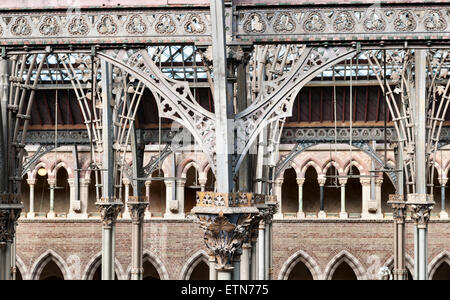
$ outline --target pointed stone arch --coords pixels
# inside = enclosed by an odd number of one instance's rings
[[[410,256],[406,254],[405,257],[405,262],[406,268],[410,274],[411,275],[411,279],[414,280],[414,261]],[[392,256],[382,265],[385,267],[386,267],[391,270],[392,268],[393,270],[394,262],[394,257]]]
[[[93,276],[96,271],[101,265],[102,261],[101,256],[102,256],[102,252],[100,251],[93,257],[91,259],[87,264],[84,272],[82,273],[84,274],[82,278],[84,280],[92,280]],[[125,280],[128,278],[127,277],[120,263],[116,257],[115,262],[115,273],[117,277],[118,280]]]
[[[307,267],[311,274],[314,280],[320,280],[322,275],[320,268],[316,261],[308,254],[302,250],[298,250],[286,260],[282,267],[277,280],[287,280],[292,271],[299,262],[303,263]]]
[[[190,278],[192,273],[197,265],[202,261],[208,265],[208,256],[205,250],[199,250],[191,256],[186,262],[182,268],[180,275],[180,280],[189,280]]]
[[[450,265],[450,254],[447,250],[443,251],[438,255],[430,262],[429,267],[428,274],[429,274],[428,278],[431,279],[433,278],[437,270],[442,264],[447,263],[449,267]]]
[[[358,280],[366,280],[366,271],[362,265],[357,258],[347,251],[343,250],[333,257],[325,269],[323,279],[327,280],[331,280],[336,270],[340,265],[340,264],[344,262],[348,264],[355,274]]]
[[[63,276],[64,280],[72,280],[70,271],[69,273],[69,268],[65,260],[58,254],[54,250],[49,249],[40,255],[36,260],[31,269],[32,270],[29,276],[29,280],[39,280],[43,270],[48,263],[52,261],[57,265]]]
[[[148,250],[144,250],[143,255],[143,262],[149,261],[147,262],[149,262],[154,266],[158,273],[161,280],[169,280],[169,275],[167,270],[163,262],[152,252]],[[131,268],[132,268],[131,264],[130,264],[127,269],[126,274],[127,274],[127,278],[130,278],[131,274]]]
[[[16,254],[16,259],[15,257],[16,263],[16,270],[18,270],[19,271],[21,275],[23,280],[29,279],[28,278],[28,269],[27,267],[21,258]]]

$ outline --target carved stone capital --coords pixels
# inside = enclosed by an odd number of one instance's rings
[[[236,252],[239,251],[248,236],[252,218],[251,214],[243,214],[239,216],[236,224],[232,224],[226,216],[221,212],[215,217],[209,218],[205,216],[201,216],[199,217],[201,228],[205,230],[204,237],[204,241],[207,247],[215,256],[217,263],[217,269],[230,269],[232,266],[232,259]]]
[[[321,186],[325,185],[326,181],[326,180],[325,176],[323,176],[319,175],[317,180],[318,180],[319,185]]]
[[[447,184],[448,180],[448,178],[439,178],[439,182],[441,186],[445,186]]]
[[[411,212],[411,218],[416,224],[419,228],[423,228],[426,227],[430,219],[431,213],[432,208],[433,210],[433,204],[413,204],[408,206]]]
[[[123,205],[121,202],[109,201],[104,201],[103,197],[101,202],[97,202],[96,205],[100,212],[101,218],[104,226],[110,226],[116,222],[118,215],[121,211]]]
[[[138,197],[130,196],[129,199],[128,206],[131,218],[133,223],[142,223],[146,209],[148,205],[148,201],[139,201]]]
[[[14,239],[15,233],[15,229],[17,221],[20,215],[22,209],[21,205],[1,205],[0,210],[0,247],[4,246],[7,243],[12,243]]]
[[[390,195],[389,196],[389,201],[386,203],[390,204],[393,210],[393,219],[398,223],[404,223],[406,216],[406,212],[407,208],[406,203],[404,200],[404,195],[392,194]]]
[[[371,184],[371,178],[365,177],[361,177],[360,180],[361,185],[366,186]]]
[[[305,178],[297,178],[296,180],[298,185],[300,186],[304,186],[303,185],[305,181]]]

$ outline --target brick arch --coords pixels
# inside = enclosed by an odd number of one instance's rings
[[[341,167],[342,164],[341,164],[337,161],[333,159],[328,159],[322,166],[323,174],[327,175],[328,170],[331,166],[335,167],[336,171],[337,169],[338,176],[344,175],[343,174],[343,170]]]
[[[320,280],[322,275],[320,268],[316,261],[303,250],[299,250],[289,257],[282,266],[277,280],[287,280],[290,274],[296,265],[300,262],[304,263],[310,272],[314,280]]]
[[[47,168],[47,163],[43,161],[41,161],[37,164],[36,164],[34,168],[31,172],[31,176],[28,177],[28,179],[36,179],[36,176],[37,172],[40,168],[44,168],[46,169],[48,174],[50,173],[48,166]]]
[[[346,262],[353,270],[358,280],[366,280],[366,272],[364,268],[357,258],[347,251],[343,250],[332,258],[325,269],[323,275],[323,279],[327,280],[331,280],[331,279],[334,274],[335,270],[339,267],[342,262]]]
[[[102,252],[100,251],[93,257],[90,260],[87,264],[84,272],[83,273],[82,279],[85,280],[92,280],[94,274],[97,269],[101,265],[102,261],[101,256],[102,258]],[[126,275],[120,263],[116,257],[115,260],[115,272],[118,280],[127,280]]]
[[[409,272],[413,278],[411,279],[414,279],[414,261],[407,253],[405,256],[405,262],[406,268]],[[383,267],[387,267],[389,269],[393,268],[394,264],[394,258],[392,255],[383,265]]]
[[[428,272],[428,278],[432,279],[436,271],[441,265],[441,264],[446,263],[450,266],[450,254],[448,251],[444,250],[431,261],[429,265]]]
[[[27,280],[29,276],[28,272],[28,268],[27,267],[23,261],[20,257],[20,256],[16,254],[15,261],[16,259],[16,267],[20,272],[22,276],[22,279]]]
[[[29,280],[39,280],[43,270],[48,262],[53,261],[57,265],[63,275],[64,280],[72,280],[71,275],[69,271],[69,267],[63,258],[53,250],[49,249],[40,255],[36,260],[31,269],[32,270],[29,275]]]
[[[163,262],[152,252],[148,250],[144,250],[143,255],[143,262],[147,261],[151,263],[155,268],[156,269],[161,280],[169,280],[169,275],[167,270]],[[131,275],[131,271],[132,265],[130,264],[127,269],[126,273],[127,275],[128,280],[129,279]]]
[[[323,174],[322,170],[320,167],[320,163],[318,163],[315,159],[311,158],[310,158],[305,161],[304,162],[300,167],[301,171],[299,178],[304,178],[306,172],[309,167],[314,167],[317,173],[317,175],[319,175]]]
[[[351,160],[346,161],[344,169],[344,174],[348,174],[350,170],[351,167],[354,166],[359,170],[361,176],[362,175],[369,175],[369,170],[368,170],[367,166],[359,161],[353,157],[354,158],[350,161]]]
[[[180,280],[188,280],[190,277],[193,271],[198,264],[198,263],[202,261],[208,264],[208,256],[205,250],[199,250],[191,256],[186,262],[183,266],[181,271],[180,274]]]

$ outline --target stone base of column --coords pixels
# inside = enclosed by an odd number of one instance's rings
[[[284,217],[282,213],[276,213],[275,215],[274,213],[273,219],[276,220],[280,220],[284,219]]]
[[[441,211],[439,215],[440,217],[440,219],[448,219],[449,217],[448,213],[445,211]]]
[[[151,212],[147,210],[144,212],[144,219],[150,219],[152,216]]]
[[[86,219],[88,218],[88,214],[86,213],[80,213],[70,212],[67,216],[68,219]]]
[[[325,211],[319,211],[318,216],[319,219],[325,219],[327,216]]]
[[[56,216],[57,215],[53,212],[48,212],[46,217],[50,219],[54,219]]]
[[[184,213],[180,214],[166,213],[164,215],[164,219],[170,219],[174,220],[181,219],[185,219],[185,215]]]
[[[131,215],[130,215],[129,211],[126,211],[122,213],[122,219],[131,219]]]
[[[347,212],[340,212],[339,217],[341,219],[348,219],[348,215],[349,216]]]
[[[26,216],[28,220],[29,219],[34,219],[36,217],[36,213],[34,212],[28,212]]]
[[[297,218],[300,219],[305,219],[306,218],[306,214],[303,212],[298,212],[297,214]]]

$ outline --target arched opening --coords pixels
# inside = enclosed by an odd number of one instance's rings
[[[48,173],[44,176],[42,176],[37,173],[36,175],[35,190],[35,207],[36,215],[44,215],[44,216],[49,212],[50,206],[49,202],[50,197],[50,193],[48,181]]]
[[[198,179],[198,174],[197,169],[193,166],[191,166],[188,170],[186,174],[186,180],[184,192],[184,207],[185,213],[190,213],[193,208],[196,204],[196,193],[201,190],[200,189]]]
[[[392,207],[386,203],[389,201],[389,195],[391,194],[395,194],[396,190],[389,176],[385,173],[383,173],[383,182],[381,186],[381,199],[382,211],[385,212],[392,212]]]
[[[335,270],[331,278],[331,280],[357,280],[357,277],[354,271],[353,270],[346,261],[342,261],[339,265]]]
[[[192,272],[189,278],[189,280],[209,280],[209,266],[202,260],[200,260],[195,267]]]
[[[341,201],[340,199],[341,195],[339,181],[338,177],[339,175],[335,167],[332,165],[327,169],[326,178],[326,182],[324,188],[324,208],[327,213],[339,213],[341,207],[340,205]]]
[[[305,173],[305,181],[303,187],[303,209],[305,213],[312,212],[317,213],[320,209],[320,189],[318,181],[318,175],[314,167],[309,166]]]
[[[143,265],[144,272],[143,276],[143,280],[159,280],[161,279],[159,274],[155,266],[147,259],[145,259]]]
[[[210,168],[207,173],[207,179],[205,187],[205,191],[214,191],[215,189],[215,184],[216,182],[214,174],[212,170]]]
[[[352,166],[348,174],[349,176],[346,185],[346,209],[349,214],[360,215],[362,211],[362,186],[360,182],[360,178],[356,177],[352,177],[352,175],[358,176],[360,173],[357,167]]]
[[[313,280],[313,277],[310,271],[306,265],[301,261],[298,261],[294,268],[292,270],[289,275],[288,280]]]
[[[21,182],[21,188],[20,186],[21,192],[21,200],[23,204],[23,207],[22,212],[29,212],[30,210],[30,190],[29,185],[27,181],[28,177],[28,173],[27,175],[26,173]]]
[[[15,280],[23,280],[23,277],[21,273],[19,268],[16,266],[16,269]]]
[[[95,271],[94,271],[91,279],[89,280],[101,280],[102,278],[102,266],[100,262],[96,267]],[[119,279],[117,278],[117,274],[115,271],[115,280]]]
[[[54,202],[54,210],[57,215],[63,215],[68,213],[70,205],[70,188],[68,182],[68,172],[62,167],[57,170],[56,177],[55,197]]]
[[[87,198],[88,206],[88,214],[96,216],[100,215],[99,214],[97,207],[95,206],[96,200],[97,202],[96,195],[96,185],[95,172],[91,170],[89,179],[90,178],[88,190],[88,200]]]
[[[57,264],[52,260],[49,260],[43,269],[40,275],[39,280],[64,280],[64,276]]]
[[[298,187],[296,179],[297,175],[295,169],[291,168],[285,170],[284,174],[284,178],[282,186],[282,213],[296,213],[298,210]]]
[[[149,201],[149,209],[153,216],[162,217],[166,209],[166,186],[164,180],[151,180],[150,188]],[[163,170],[155,170],[150,177],[154,178],[158,177],[163,179],[164,175]]]
[[[445,261],[443,261],[436,270],[433,275],[432,280],[450,280],[450,265]]]

